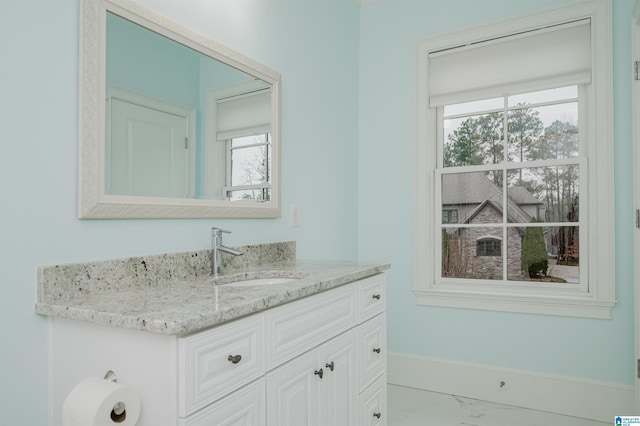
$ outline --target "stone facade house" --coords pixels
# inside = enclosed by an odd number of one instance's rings
[[[463,225],[471,225],[486,224],[486,227],[447,227],[443,233],[443,276],[465,278],[501,279],[503,274],[504,235],[502,227],[505,201],[501,187],[496,185],[483,172],[447,174],[442,176],[442,219],[445,224],[459,223]],[[508,187],[506,201],[508,223],[529,223],[534,219],[539,220],[544,217],[544,204],[533,196],[523,187]],[[525,228],[524,227],[507,227],[507,278],[518,279],[522,277],[520,257]]]

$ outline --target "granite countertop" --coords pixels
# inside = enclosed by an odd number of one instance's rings
[[[178,266],[168,272],[172,278],[150,282],[149,274],[136,273],[134,277],[111,265],[111,273],[96,273],[100,268],[94,263],[90,265],[73,266],[73,276],[63,267],[58,266],[42,268],[39,272],[38,299],[35,309],[38,314],[77,320],[169,335],[185,335],[298,299],[385,271],[389,268],[390,264],[337,261],[312,261],[289,259],[232,268],[222,276],[215,278],[200,269],[207,263],[205,254],[183,256],[203,263],[197,273],[176,273]],[[288,277],[299,278],[290,282],[258,286],[231,286],[224,283],[246,279]],[[142,265],[145,273],[152,269],[153,259],[145,258],[137,258],[125,265]],[[170,263],[165,256],[164,264]]]

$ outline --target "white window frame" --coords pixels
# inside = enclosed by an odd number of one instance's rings
[[[614,201],[613,192],[612,70],[611,0],[587,0],[480,27],[419,41],[416,46],[416,141],[414,273],[413,289],[419,304],[427,305],[592,318],[611,318],[611,309],[615,306],[614,233],[615,229],[611,212]],[[437,123],[437,108],[429,108],[429,53],[477,41],[501,37],[585,18],[591,18],[592,69],[591,81],[579,95],[585,100],[585,111],[580,110],[580,120],[586,131],[586,167],[581,166],[581,174],[586,170],[588,185],[586,192],[588,217],[585,224],[587,229],[587,259],[581,259],[581,263],[588,262],[589,268],[586,274],[587,283],[581,278],[581,285],[573,288],[546,286],[506,286],[475,279],[473,285],[454,285],[443,283],[437,261],[441,247],[437,219],[441,217],[441,205],[436,205],[435,196],[439,182],[436,171],[438,154]]]

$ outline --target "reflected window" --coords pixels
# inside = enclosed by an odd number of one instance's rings
[[[224,189],[228,200],[243,200],[268,201],[270,197],[271,154],[270,139],[270,133],[238,137],[227,140],[227,185]]]

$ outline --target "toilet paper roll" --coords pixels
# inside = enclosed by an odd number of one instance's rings
[[[127,426],[133,426],[137,423],[140,412],[140,399],[136,392],[126,386],[100,378],[87,378],[76,385],[64,401],[62,409],[62,416],[63,426],[112,426],[116,425]]]

